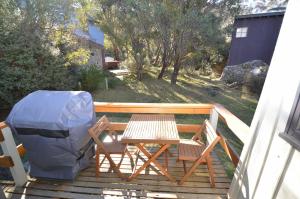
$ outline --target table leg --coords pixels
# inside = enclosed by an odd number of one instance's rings
[[[142,170],[152,163],[161,171],[163,175],[164,175],[171,181],[176,182],[175,180],[157,160],[156,162],[156,158],[162,153],[169,147],[170,147],[170,144],[166,144],[164,145],[157,151],[153,154],[152,154],[145,149],[144,147],[139,144],[135,145],[149,158],[147,162],[146,162],[133,174],[128,178],[128,180],[132,180],[134,178],[138,175],[139,175]]]
[[[166,148],[165,153],[167,153],[171,156],[169,157],[175,157],[174,154],[172,154],[168,148],[167,150]],[[162,146],[162,144],[159,145]]]
[[[131,180],[140,174],[147,166],[151,164],[155,159],[156,158],[167,148],[168,148],[168,145],[166,145],[162,146],[159,150],[152,155],[147,151],[145,150],[147,149],[144,149],[143,145],[139,144],[136,144],[136,145],[140,151],[142,151],[148,158],[148,160],[134,173],[128,178],[129,182]]]
[[[161,174],[157,168],[150,164],[147,166],[159,175],[161,175]],[[139,159],[142,161],[144,162],[142,163],[146,163],[147,161],[144,157],[140,156],[139,155]]]

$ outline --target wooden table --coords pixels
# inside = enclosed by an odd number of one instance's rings
[[[144,169],[152,163],[159,169],[161,173],[167,177],[170,180],[175,182],[174,178],[169,174],[167,170],[167,166],[163,167],[156,159],[158,157],[164,152],[167,152],[168,148],[173,144],[179,144],[179,137],[177,129],[174,115],[158,114],[133,114],[124,132],[122,137],[121,142],[128,144],[135,144],[142,153],[149,159],[127,179],[131,180],[139,175],[143,169]],[[145,144],[159,144],[160,146],[159,150],[151,154],[145,147]]]

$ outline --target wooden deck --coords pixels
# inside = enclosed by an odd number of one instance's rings
[[[134,180],[129,182],[120,180],[114,173],[107,173],[109,166],[107,159],[103,164],[101,168],[100,178],[95,177],[95,161],[93,161],[89,168],[79,173],[76,179],[72,182],[51,181],[31,179],[23,188],[16,188],[12,182],[2,182],[5,193],[8,198],[75,198],[83,199],[98,198],[186,198],[190,199],[194,198],[215,199],[225,198],[231,182],[227,176],[223,167],[216,155],[213,155],[213,165],[216,175],[215,179],[216,183],[216,188],[211,188],[209,183],[208,172],[205,165],[201,165],[185,184],[180,186],[175,183],[168,181],[166,177],[157,174],[156,168],[150,166],[139,176]],[[170,150],[176,156],[170,158],[169,165],[169,173],[178,180],[183,176],[183,169],[182,162],[176,162],[177,154],[175,147]],[[121,168],[122,173],[130,173],[132,166],[128,157],[125,155]],[[139,156],[138,165],[142,165],[144,156]],[[118,162],[120,155],[112,155],[113,159]],[[163,155],[158,160],[163,164]],[[134,149],[131,149],[132,154]]]

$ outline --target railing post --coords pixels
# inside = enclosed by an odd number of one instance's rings
[[[211,109],[210,118],[210,122],[212,126],[214,129],[215,130],[217,130],[218,119],[219,115],[217,111],[216,112],[215,108],[213,108]]]
[[[1,142],[1,146],[3,151],[3,154],[11,157],[13,161],[14,165],[13,167],[10,167],[10,170],[14,180],[16,186],[23,186],[27,181],[27,176],[20,157],[18,152],[16,146],[14,139],[12,135],[11,129],[8,127],[4,127],[6,128],[1,129],[4,140],[5,141]]]

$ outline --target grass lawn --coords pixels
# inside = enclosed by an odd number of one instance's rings
[[[188,74],[186,73],[179,76],[177,85],[173,86],[170,85],[170,72],[168,72],[163,80],[157,80],[156,78],[159,72],[157,68],[152,68],[146,72],[143,81],[139,82],[132,77],[128,76],[121,80],[113,80],[113,87],[107,90],[103,89],[99,89],[93,93],[94,101],[105,102],[130,102],[153,103],[217,103],[221,104],[247,124],[250,125],[254,113],[257,105],[257,101],[254,97],[248,98],[244,97],[239,89],[232,89],[225,86],[218,80],[212,80],[207,77],[200,76],[197,74]],[[240,153],[242,149],[243,145],[236,136],[232,133],[223,125],[219,125],[218,128],[226,137],[234,147],[237,152]],[[177,115],[176,120],[181,123],[187,123],[194,124],[201,123],[205,117],[197,115]],[[217,147],[216,153],[217,153],[223,162],[227,170],[229,176],[233,175],[234,168],[220,147]],[[129,114],[107,114],[114,121],[129,121]],[[181,137],[189,137],[189,134],[185,134]]]

